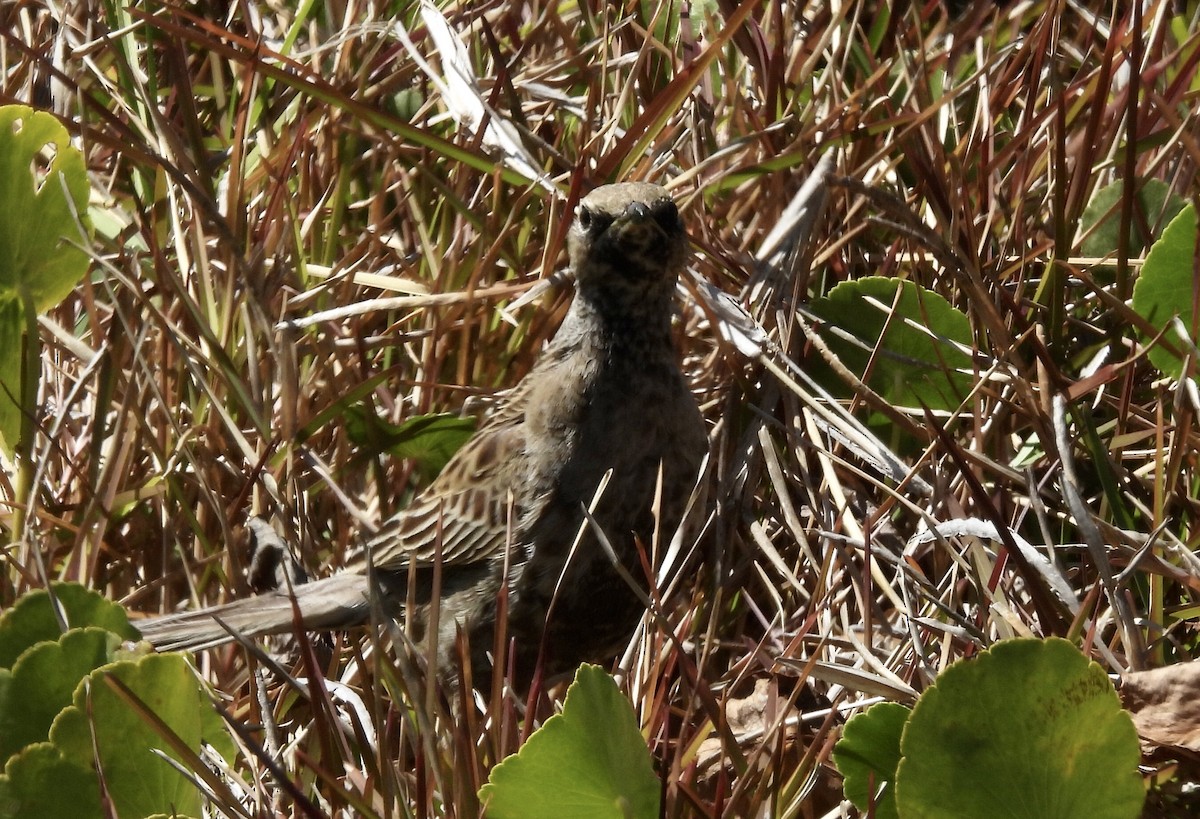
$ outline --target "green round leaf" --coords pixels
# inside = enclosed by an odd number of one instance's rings
[[[172,731],[187,747],[198,751],[203,740],[227,758],[232,756],[232,745],[221,720],[182,656],[151,654],[132,662],[117,662],[94,671],[76,689],[72,705],[62,711],[50,730],[50,739],[68,762],[90,769],[96,759],[103,768],[106,786],[118,816],[147,816],[159,813],[201,815],[203,798],[190,781],[150,749],[158,749],[177,760],[181,757],[153,727],[155,718]],[[123,698],[109,679],[119,680],[147,708],[145,713]]]
[[[15,291],[27,290],[37,311],[45,310],[61,301],[85,273],[90,259],[81,246],[86,246],[87,227],[81,235],[80,227],[87,210],[89,186],[82,154],[71,144],[68,132],[53,115],[21,105],[0,106],[0,201],[4,205],[0,210],[0,290]]]
[[[833,751],[834,762],[845,779],[844,796],[864,812],[873,806],[875,819],[896,819],[895,786],[896,769],[901,759],[900,746],[902,732],[911,713],[910,709],[902,705],[884,702],[876,704],[848,721]]]
[[[21,381],[22,339],[29,321],[26,304],[39,312],[51,308],[66,296],[86,271],[90,258],[85,250],[91,233],[86,220],[89,187],[82,155],[71,143],[68,132],[54,116],[22,105],[0,106],[0,307],[0,445],[11,452],[20,434],[22,403],[34,400],[23,394]]]
[[[524,819],[607,819],[650,819],[659,815],[660,783],[653,770],[652,761],[631,706],[608,674],[596,666],[582,665],[568,690],[562,713],[552,717],[532,735],[519,752],[496,765],[479,794],[490,819],[517,817]]]
[[[896,798],[900,815],[910,819],[1016,817],[1068,819],[1132,819],[1140,814],[1144,793],[1137,767],[1141,755],[1131,717],[1123,711],[1108,676],[1067,640],[1016,639],[1001,642],[975,659],[950,666],[918,700],[901,739],[902,760],[898,768]]]
[[[1194,340],[1198,338],[1197,318],[1192,310],[1197,283],[1194,273],[1197,236],[1197,217],[1195,208],[1189,205],[1173,219],[1148,254],[1140,276],[1134,287],[1133,309],[1158,329],[1166,327],[1171,319],[1178,315]],[[1175,378],[1182,376],[1181,357],[1160,344],[1149,350],[1150,361],[1162,372]],[[1168,329],[1163,339],[1182,353],[1184,349],[1174,329]]]
[[[1129,255],[1140,256],[1148,245],[1160,235],[1162,226],[1170,221],[1185,205],[1185,201],[1171,191],[1167,184],[1157,179],[1141,180],[1134,196],[1135,210],[1130,229]],[[1098,190],[1085,208],[1081,221],[1081,231],[1085,236],[1080,247],[1084,256],[1103,257],[1116,254],[1119,246],[1122,200],[1125,193],[1124,182],[1116,182]],[[1142,232],[1143,225],[1150,230],[1149,237]]]
[[[26,650],[18,659],[12,670],[0,676],[0,759],[5,759],[27,745],[47,740],[52,723],[60,711],[70,705],[79,682],[92,671],[113,661],[120,637],[103,629],[91,627],[83,629],[73,629],[54,642],[43,641]]]
[[[865,383],[894,405],[915,408],[923,404],[935,410],[955,410],[973,386],[972,361],[967,352],[973,346],[968,318],[938,295],[911,282],[881,277],[871,277],[839,284],[824,298],[816,300],[810,309],[825,323],[821,337],[847,368],[861,379],[874,350],[878,350]],[[847,395],[849,388],[818,362],[814,373],[832,390]]]
[[[49,593],[45,590],[36,590],[22,596],[14,606],[0,615],[0,667],[11,667],[23,652],[38,642],[46,641],[55,642],[62,636],[63,632],[56,617]],[[138,632],[130,626],[123,608],[84,586],[74,583],[54,583],[52,587],[62,610],[68,628],[95,626],[117,634],[122,639],[139,640]]]
[[[50,817],[72,817],[76,819],[100,819],[105,816],[101,806],[98,782],[90,767],[82,767],[64,759],[55,747],[47,742],[29,746],[9,760],[0,779],[0,817],[7,819],[46,819]]]

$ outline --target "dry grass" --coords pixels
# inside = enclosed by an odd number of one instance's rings
[[[289,4],[90,7],[32,1],[0,8],[0,101],[50,105],[65,118],[89,159],[98,231],[92,275],[46,320],[37,484],[22,498],[5,477],[3,604],[49,577],[79,580],[146,613],[243,594],[236,528],[249,512],[279,515],[311,572],[334,570],[363,528],[404,503],[428,476],[352,442],[346,412],[363,402],[389,421],[460,406],[516,383],[556,324],[567,296],[558,289],[507,317],[500,308],[561,266],[566,216],[581,190],[616,178],[671,180],[696,243],[695,273],[743,302],[773,342],[760,358],[741,353],[700,311],[685,306],[681,335],[712,432],[711,508],[693,567],[627,659],[626,685],[659,764],[668,816],[814,816],[837,810],[840,785],[827,759],[844,713],[865,702],[921,691],[946,664],[1011,634],[1067,635],[1112,673],[1192,659],[1195,649],[1196,394],[1155,378],[1126,305],[1137,266],[1117,257],[1113,275],[1078,261],[1081,211],[1102,184],[1158,177],[1187,199],[1200,198],[1200,19],[1195,1],[1094,15],[1080,3],[973,4],[953,17],[939,3],[905,4],[889,18],[880,3],[697,3],[676,36],[671,4],[490,2],[443,8],[478,79],[478,97],[433,82],[397,35],[400,25],[437,76],[448,70],[416,5],[316,4],[302,19]],[[239,649],[199,658],[239,723],[276,726],[247,732],[248,813],[355,816],[475,815],[475,789],[562,692],[545,692],[527,720],[508,697],[456,725],[392,649],[349,636],[322,673],[363,704],[358,731],[339,731],[348,710],[326,698],[262,697],[258,664]],[[822,400],[778,374],[818,353],[803,336],[803,305],[841,281],[872,275],[902,276],[937,292],[970,315],[976,346],[976,388],[953,415],[909,414],[908,431],[891,440],[908,476],[887,475],[834,435]],[[835,164],[823,209],[797,251],[764,265],[755,254],[822,155]],[[455,121],[478,102],[559,194],[500,157],[490,132]],[[1012,548],[1012,532],[1051,554],[1076,596],[1062,601]],[[950,535],[904,550],[915,533],[963,517],[992,522],[1006,542]],[[405,298],[296,329],[279,324],[374,298]],[[725,705],[744,698],[756,706],[749,726],[724,720]],[[25,531],[10,531],[16,507],[29,510]],[[274,754],[285,772],[285,788],[263,760]],[[861,418],[874,409],[869,395],[849,406]]]

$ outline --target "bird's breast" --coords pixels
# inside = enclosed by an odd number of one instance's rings
[[[672,356],[621,357],[580,350],[578,354],[564,361],[557,374],[541,381],[539,396],[531,395],[526,420],[526,442],[532,481],[538,492],[578,514],[579,504],[590,504],[604,475],[612,471],[609,491],[624,499],[620,505],[650,508],[660,465],[665,463],[667,481],[680,483],[693,477],[703,450],[703,421]]]

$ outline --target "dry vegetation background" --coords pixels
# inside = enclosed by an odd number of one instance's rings
[[[455,61],[416,2],[134,4],[29,0],[0,5],[0,101],[32,104],[62,115],[88,158],[97,236],[91,275],[40,325],[45,347],[36,484],[21,497],[4,477],[2,604],[54,577],[79,580],[144,613],[245,594],[239,527],[249,513],[277,515],[311,574],[335,570],[364,528],[402,504],[430,475],[355,438],[362,406],[388,421],[479,405],[519,379],[556,326],[569,294],[560,286],[506,313],[501,310],[563,266],[563,235],[579,193],[607,181],[642,178],[670,183],[695,242],[694,272],[748,308],[772,340],[757,357],[731,343],[692,298],[683,305],[679,332],[712,435],[708,514],[681,576],[625,660],[624,682],[663,774],[666,816],[813,816],[836,810],[841,786],[827,758],[847,709],[876,697],[906,701],[950,662],[1010,635],[1066,635],[1111,673],[1186,661],[1196,653],[1197,396],[1153,371],[1127,305],[1138,260],[1118,257],[1106,271],[1080,256],[1081,213],[1101,185],[1155,178],[1188,201],[1200,196],[1200,13],[1195,3],[912,3],[695,2],[592,2],[438,3],[477,85],[452,80]],[[251,810],[336,816],[473,815],[487,770],[550,710],[561,689],[544,692],[529,717],[507,696],[456,724],[388,646],[340,635],[326,671],[362,713],[277,692],[241,649],[198,658],[240,723],[273,725],[246,737]],[[820,355],[804,336],[804,306],[840,282],[872,275],[901,276],[938,293],[971,317],[975,386],[955,413],[907,412],[913,423],[887,441],[905,466],[890,474],[847,444],[829,402],[779,375]],[[968,517],[986,521],[1050,554],[1073,591],[1075,612],[1001,542],[961,535],[905,546],[929,526]],[[783,233],[797,247],[766,262],[758,251],[822,156],[834,167],[817,220]],[[268,771],[255,743],[278,755],[289,788]],[[862,419],[879,409],[865,392],[848,409]],[[23,531],[12,531],[15,508],[29,511]]]

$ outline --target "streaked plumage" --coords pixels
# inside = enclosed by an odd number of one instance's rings
[[[630,576],[646,581],[637,543],[649,544],[657,523],[652,508],[661,467],[663,487],[658,525],[669,535],[679,523],[707,444],[704,423],[680,370],[671,335],[674,288],[686,259],[687,241],[679,214],[665,189],[648,183],[628,183],[598,188],[582,201],[568,238],[577,291],[565,321],[531,372],[411,505],[387,520],[363,550],[373,562],[385,613],[406,617],[438,639],[439,662],[446,671],[458,627],[470,637],[475,682],[489,677],[488,655],[494,645],[495,605],[508,565],[509,607],[507,635],[515,641],[517,676],[528,678],[542,649],[547,674],[570,669],[583,660],[605,660],[627,640],[643,609],[638,596],[619,575],[584,521],[583,507],[590,505],[606,472],[613,475],[593,514]],[[214,608],[142,622],[142,633],[162,649],[207,647],[229,639],[214,616],[248,637],[292,631],[292,603],[282,590]],[[366,562],[348,571],[295,588],[306,628],[342,628],[368,620]],[[403,602],[410,569],[428,573],[441,553],[440,627],[429,630],[427,599]],[[568,564],[568,556],[582,527],[582,539]]]

